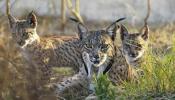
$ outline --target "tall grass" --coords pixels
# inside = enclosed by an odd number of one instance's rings
[[[100,100],[115,100],[116,96],[115,87],[113,86],[112,85],[110,81],[107,76],[108,75],[102,75],[97,79],[96,77],[95,82],[95,94],[97,95],[97,99]]]

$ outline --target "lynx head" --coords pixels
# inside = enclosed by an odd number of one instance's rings
[[[125,26],[121,25],[121,29],[120,33],[122,42],[123,52],[125,56],[127,61],[130,63],[137,61],[140,57],[141,58],[145,51],[147,47],[148,41],[149,30],[148,26],[145,26],[141,33],[137,33],[129,34],[129,33]]]
[[[8,16],[9,20],[10,27],[12,35],[12,37],[19,46],[23,48],[24,47],[28,44],[30,44],[38,39],[39,39],[39,38],[36,32],[37,22],[37,20],[35,15],[32,11],[31,13],[28,14],[30,15],[28,15],[26,20],[18,20],[14,17],[10,15]]]
[[[109,27],[103,30],[89,31],[88,30],[83,24],[79,24],[78,27],[78,31],[81,43],[81,44],[82,51],[84,51],[88,53],[89,55],[90,60],[94,66],[98,67],[99,66],[103,64],[104,62],[109,61],[111,60],[114,54],[114,42],[116,34],[116,32],[118,29],[117,25],[115,24],[110,25]]]

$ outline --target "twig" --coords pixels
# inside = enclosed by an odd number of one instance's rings
[[[6,15],[8,16],[10,13],[10,4],[9,0],[6,0]]]
[[[75,2],[75,9],[77,13],[80,13],[80,7],[79,9],[80,3],[80,2],[81,1],[77,0]]]
[[[142,32],[145,27],[146,27],[148,23],[148,19],[150,15],[151,9],[151,5],[150,0],[147,0],[147,14],[145,18],[144,19],[144,25],[141,29],[140,32]]]
[[[147,22],[150,15],[151,9],[151,7],[150,0],[147,0],[147,14],[144,20],[144,24],[147,25]]]
[[[74,15],[80,22],[83,23],[83,20],[82,17],[80,16],[78,8],[79,9],[79,5],[78,4],[79,4],[79,1],[76,1],[76,5],[77,6],[76,9],[74,9],[72,3],[70,0],[67,0],[67,6],[69,10],[71,11],[72,15]],[[77,12],[78,11],[78,12]]]

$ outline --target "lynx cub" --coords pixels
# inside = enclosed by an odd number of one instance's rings
[[[79,39],[76,39],[72,37],[68,37],[60,36],[57,38],[52,37],[42,38],[39,37],[36,31],[37,25],[37,19],[34,13],[32,12],[28,15],[26,20],[18,20],[12,16],[11,15],[7,16],[9,17],[9,22],[11,30],[12,36],[12,38],[17,44],[21,49],[22,53],[24,57],[28,62],[41,69],[45,76],[46,75],[50,74],[50,67],[60,67],[58,66],[65,67],[71,67],[76,71],[78,72],[79,71],[79,67],[83,66],[83,61],[81,57],[81,50],[79,47],[80,43]]]
[[[120,32],[122,44],[122,50],[118,49],[116,49],[116,54],[114,58],[114,62],[111,67],[110,71],[108,72],[109,78],[110,78],[112,82],[116,84],[121,82],[125,80],[130,80],[134,79],[138,77],[137,75],[138,73],[136,72],[138,67],[140,67],[139,64],[141,63],[140,61],[143,56],[145,51],[147,47],[148,41],[148,35],[149,31],[148,26],[145,26],[143,32],[144,33],[137,33],[129,34],[129,33],[126,28],[122,25],[121,26],[121,32]]]
[[[56,84],[56,92],[58,96],[62,95],[66,98],[65,94],[71,95],[75,94],[76,95],[80,95],[77,93],[82,93],[83,91],[87,91],[86,93],[86,95],[90,88],[91,91],[91,76],[93,75],[92,71],[94,71],[93,68],[98,68],[103,67],[104,69],[110,65],[113,59],[115,49],[114,48],[115,35],[118,28],[116,25],[116,23],[120,21],[122,19],[119,19],[108,27],[108,28],[104,30],[92,31],[87,31],[87,30],[84,25],[80,24],[78,25],[79,33],[80,37],[82,37],[82,45],[84,45],[85,46],[81,48],[83,49],[82,56],[83,59],[87,69],[82,68],[80,72],[72,77],[69,78],[60,83]],[[102,64],[98,62],[100,62],[101,61],[99,60],[104,61],[106,62]],[[89,73],[89,75],[88,77],[85,73],[85,71]],[[70,89],[71,91],[75,91],[77,92],[70,93]],[[82,31],[83,29],[85,33],[81,33]]]

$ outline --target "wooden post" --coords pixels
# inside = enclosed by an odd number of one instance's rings
[[[65,30],[66,20],[66,2],[65,4],[66,1],[65,0],[61,0],[61,29],[64,33]]]
[[[9,0],[6,0],[6,15],[8,16],[10,13],[10,4]]]

